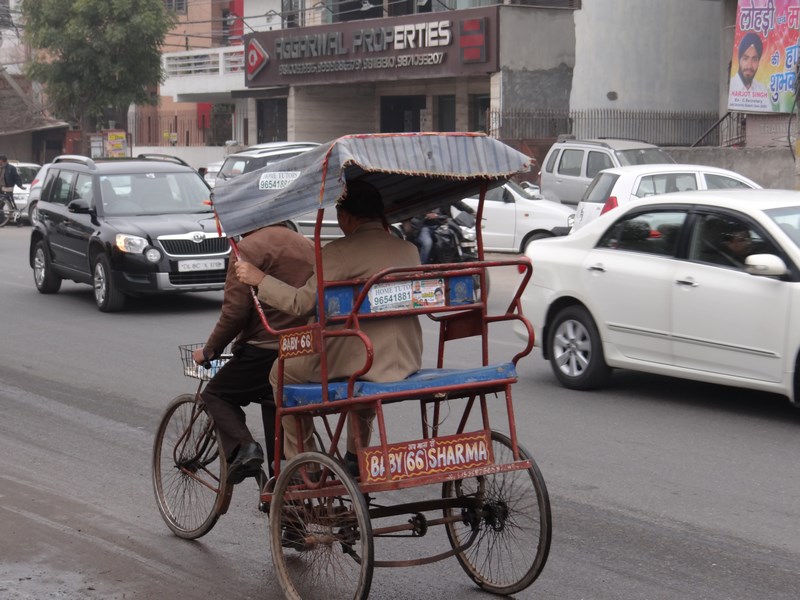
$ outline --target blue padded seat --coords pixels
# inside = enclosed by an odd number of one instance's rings
[[[354,397],[359,397],[403,392],[473,383],[482,383],[513,378],[517,376],[514,364],[510,362],[467,369],[423,369],[400,381],[382,382],[358,381],[354,387]],[[322,403],[322,384],[317,384],[285,385],[283,406],[288,408],[318,404]],[[347,381],[328,383],[329,397],[332,401],[347,399]]]

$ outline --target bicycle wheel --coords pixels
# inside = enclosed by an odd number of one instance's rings
[[[195,540],[210,531],[227,506],[232,489],[231,485],[226,484],[227,464],[220,454],[213,422],[193,394],[183,394],[174,399],[167,408],[157,431],[154,446],[152,469],[154,490],[159,510],[167,525],[178,537]]]
[[[296,456],[287,463],[277,480],[270,508],[270,535],[273,560],[277,576],[286,597],[291,600],[324,598],[329,599],[366,599],[370,590],[374,559],[374,547],[367,505],[355,481],[339,462],[322,453],[308,452]]]
[[[445,498],[459,497],[477,500],[478,509],[461,509],[461,520],[447,524],[446,528],[449,540],[454,549],[466,545],[456,556],[463,569],[482,589],[496,594],[507,595],[516,593],[530,586],[541,572],[547,560],[552,532],[552,525],[549,500],[543,476],[527,451],[519,446],[520,459],[532,461],[529,469],[496,473],[484,476],[444,483],[442,493]],[[491,435],[495,464],[514,462],[510,438],[493,430]],[[444,511],[446,517],[453,516],[458,509],[449,508]]]
[[[15,212],[10,200],[6,197],[2,197],[0,200],[0,227],[4,227],[11,219],[14,216]]]

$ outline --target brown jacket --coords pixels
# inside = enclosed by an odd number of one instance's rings
[[[362,225],[352,234],[331,242],[322,248],[323,271],[326,281],[366,278],[385,268],[397,266],[415,266],[420,264],[418,250],[413,244],[398,238],[385,231],[379,222],[370,222]],[[371,369],[362,379],[378,382],[400,380],[420,369],[423,348],[421,327],[417,315],[361,321],[361,326],[374,346],[374,360]],[[314,274],[299,290],[267,275],[258,287],[258,297],[264,302],[295,315],[313,315],[316,307],[317,282]],[[356,338],[336,338],[327,342],[329,379],[346,377],[363,367],[366,357],[363,342]],[[287,368],[291,365],[292,374],[287,372],[287,381],[319,381],[319,355],[305,359],[295,359],[287,363]]]
[[[302,286],[313,272],[314,253],[313,245],[308,239],[282,225],[272,225],[258,230],[244,237],[238,246],[243,259],[290,286]],[[250,287],[238,281],[235,271],[235,261],[231,258],[226,279],[222,308],[217,324],[208,339],[205,348],[207,354],[217,356],[234,339],[265,348],[278,349],[278,340],[264,329],[250,293]],[[305,324],[307,319],[289,315],[264,305],[269,325],[274,329],[283,329]]]

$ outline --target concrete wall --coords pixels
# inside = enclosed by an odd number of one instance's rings
[[[788,147],[778,148],[727,148],[705,147],[692,148],[686,147],[670,147],[666,149],[675,160],[680,163],[707,165],[723,168],[737,172],[768,188],[796,189],[795,178],[795,165]]]
[[[540,9],[528,7],[502,6],[500,10],[500,26],[499,55],[501,70],[500,92],[497,104],[493,93],[492,108],[507,110],[557,109],[568,109],[572,84],[576,42],[573,11]]]
[[[683,111],[717,111],[719,107],[721,72],[725,71],[730,55],[722,56],[724,5],[720,0],[594,0],[582,2],[582,10],[574,11],[576,50],[575,66],[570,109],[608,108]],[[612,101],[607,95],[614,91],[618,98]]]

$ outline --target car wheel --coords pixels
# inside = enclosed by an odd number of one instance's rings
[[[37,289],[40,293],[47,294],[56,293],[60,288],[63,279],[53,271],[48,250],[44,240],[40,240],[36,244],[34,251],[33,262],[34,278]]]
[[[99,254],[95,259],[93,270],[93,283],[95,300],[96,304],[100,311],[105,312],[115,312],[121,310],[124,306],[126,298],[114,285],[110,265],[107,256],[103,254]]]
[[[28,209],[28,220],[31,225],[37,224],[38,220],[38,201],[34,201],[29,204]]]
[[[540,239],[544,239],[553,237],[553,235],[549,233],[545,232],[539,232],[532,235],[526,239],[524,245],[523,249],[523,253],[527,253],[529,247],[532,242]]]
[[[594,389],[603,385],[610,375],[611,369],[606,365],[600,336],[594,321],[586,309],[580,306],[570,306],[559,311],[549,328],[548,338],[549,360],[554,374],[561,384],[569,389],[584,390]]]

